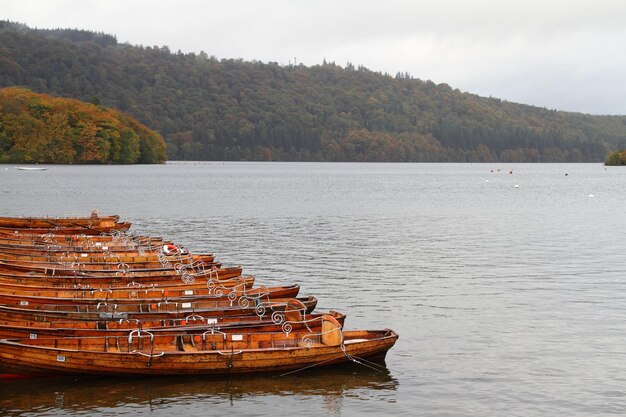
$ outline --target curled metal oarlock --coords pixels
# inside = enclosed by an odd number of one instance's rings
[[[255,311],[256,315],[260,318],[266,315],[266,308],[264,304],[260,304],[256,306]]]
[[[271,316],[271,319],[274,324],[279,324],[284,322],[285,320],[285,316],[283,312],[278,311],[274,311]]]
[[[249,308],[251,305],[251,301],[249,298],[245,297],[239,297],[237,303],[239,307],[244,308]],[[232,304],[234,300],[231,301],[231,307],[232,305]]]
[[[188,273],[185,273],[181,275],[181,281],[186,284],[191,284],[195,283],[195,277],[192,275]]]
[[[289,322],[284,322],[281,326],[282,331],[288,336],[293,330],[293,325]]]
[[[310,336],[307,335],[302,337],[302,342],[305,347],[309,348],[313,345],[314,341],[311,336]]]

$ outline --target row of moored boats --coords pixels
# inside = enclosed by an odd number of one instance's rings
[[[0,218],[0,370],[6,374],[168,375],[267,372],[284,372],[350,361],[373,364],[372,360],[383,358],[399,336],[391,329],[344,331],[345,315],[337,311],[315,312],[317,298],[299,296],[299,285],[277,286],[255,285],[254,277],[242,275],[242,267],[225,267],[210,253],[191,253],[179,244],[160,238],[129,233],[130,224],[119,220],[118,216],[99,216],[95,213],[90,217],[58,218]]]

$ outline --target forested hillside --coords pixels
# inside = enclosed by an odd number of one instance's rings
[[[9,87],[0,89],[0,163],[12,162],[43,163],[163,163],[166,158],[165,145],[161,135],[141,125],[134,119],[115,110],[71,99],[56,98],[42,94],[37,94],[22,88]]]
[[[626,148],[626,117],[587,115],[561,112],[463,93],[448,86],[412,78],[409,74],[386,75],[348,64],[344,68],[331,62],[311,67],[216,58],[205,54],[172,52],[166,47],[144,47],[118,43],[113,36],[76,30],[34,30],[22,25],[0,21],[0,87],[23,86],[37,92],[101,103],[130,114],[165,137],[169,159],[241,160],[405,161],[603,161],[611,151]],[[207,40],[207,49],[214,40]]]

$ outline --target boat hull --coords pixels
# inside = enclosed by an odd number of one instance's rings
[[[344,332],[345,338],[344,344],[331,346],[321,344],[309,346],[276,347],[252,349],[208,350],[165,352],[131,352],[87,351],[34,346],[9,340],[0,340],[0,367],[18,374],[45,374],[92,375],[115,376],[198,375],[217,374],[239,374],[265,372],[283,372],[315,366],[325,366],[348,362],[353,358],[357,360],[362,359],[384,359],[386,352],[395,344],[398,335],[390,329],[376,331],[366,331]]]

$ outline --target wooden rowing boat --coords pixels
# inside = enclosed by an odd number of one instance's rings
[[[313,314],[318,300],[314,297],[295,298],[300,290],[298,285],[252,288],[254,277],[241,277],[242,266],[225,268],[210,254],[193,254],[181,246],[157,237],[125,234],[131,223],[120,222],[117,216],[100,217],[95,213],[89,218],[0,218],[0,369],[13,369],[19,373],[114,375],[182,375],[284,371],[334,363],[383,357],[399,337],[391,330],[343,331],[345,315],[335,312]]]
[[[21,233],[6,235],[0,233],[0,244],[4,246],[14,246],[35,249],[76,251],[83,250],[103,250],[132,249],[157,250],[164,245],[174,245],[174,242],[166,242],[161,238],[152,238],[148,237],[123,240],[106,235],[104,236],[86,236],[80,239],[72,235],[64,235],[59,239],[49,235],[26,235]]]
[[[146,236],[121,233],[93,235],[85,235],[81,234],[75,235],[70,234],[62,235],[56,235],[52,233],[37,234],[27,233],[22,230],[7,232],[0,229],[0,242],[10,244],[17,244],[63,246],[96,247],[106,245],[115,246],[138,247],[146,247],[155,248],[167,244],[174,244],[170,241],[164,241],[163,237]]]
[[[235,316],[252,315],[263,316],[282,311],[295,304],[302,306],[308,314],[313,311],[317,303],[317,298],[310,296],[310,297],[274,299],[257,303],[244,299],[242,303],[234,303],[224,300],[206,300],[195,302],[183,302],[169,303],[163,302],[152,304],[113,304],[105,302],[95,305],[48,305],[16,306],[0,305],[0,317],[4,319],[33,320],[43,320],[47,317],[55,317],[76,320],[109,320],[132,319],[143,320],[184,318],[191,314],[198,314],[204,317]]]
[[[185,287],[178,290],[137,290],[133,289],[102,291],[83,291],[43,290],[35,292],[25,293],[21,291],[7,291],[0,288],[0,304],[21,306],[69,304],[74,305],[93,305],[104,302],[115,305],[145,303],[151,304],[162,303],[177,303],[194,302],[206,300],[230,300],[235,301],[242,297],[246,298],[252,301],[265,300],[276,298],[291,298],[296,297],[299,291],[299,284],[286,286],[247,288],[243,285],[233,287],[226,291],[217,291],[206,288],[199,290],[189,289]]]
[[[72,275],[77,271],[84,271],[92,274],[115,273],[121,270],[128,272],[149,272],[159,270],[175,270],[178,264],[185,267],[201,268],[205,267],[205,270],[216,262],[206,262],[202,260],[191,262],[170,262],[169,258],[162,261],[158,261],[157,267],[142,267],[142,262],[137,262],[136,265],[124,263],[112,262],[89,263],[85,264],[71,260],[68,262],[39,262],[29,261],[7,260],[0,261],[0,270],[8,271],[23,271],[31,273],[40,273],[54,275],[50,272],[55,271],[57,275],[67,274]],[[152,261],[146,261],[150,265]],[[1,260],[2,254],[0,255]]]
[[[33,235],[42,235],[50,233],[57,235],[97,235],[106,234],[115,231],[124,231],[129,230],[131,224],[127,222],[119,222],[111,225],[101,226],[82,226],[54,227],[50,228],[46,227],[19,228],[5,227],[0,226],[0,233],[5,234],[16,234],[21,233]]]
[[[161,252],[137,251],[111,252],[106,251],[102,252],[93,251],[89,252],[60,252],[56,253],[41,251],[41,254],[26,253],[10,250],[4,250],[0,248],[0,259],[7,262],[42,263],[54,263],[97,264],[115,264],[124,263],[159,262],[163,263],[168,262],[173,264],[178,263],[190,263],[199,262],[212,263],[215,259],[213,254],[191,254],[187,253],[183,255],[165,255]]]
[[[9,228],[51,228],[83,226],[88,227],[108,227],[117,223],[119,220],[119,215],[105,216],[101,216],[95,215],[90,217],[0,217],[0,227]]]
[[[213,255],[196,255],[190,254],[188,250],[178,245],[170,244],[153,247],[114,245],[87,246],[87,247],[52,245],[34,245],[12,244],[6,243],[0,245],[0,252],[26,258],[30,257],[37,261],[40,258],[50,259],[51,258],[76,256],[76,258],[97,256],[101,257],[105,254],[107,258],[118,257],[167,257],[184,259],[189,257],[208,256]]]
[[[0,366],[18,373],[41,374],[141,375],[229,374],[259,372],[281,372],[313,366],[324,366],[362,359],[382,359],[399,337],[392,329],[376,330],[342,331],[340,324],[328,317],[323,324],[320,332],[293,332],[288,335],[282,332],[236,333],[171,334],[156,334],[149,332],[135,332],[127,336],[83,338],[79,337],[0,340]]]
[[[113,283],[117,283],[121,281],[154,282],[178,279],[186,274],[197,279],[212,278],[218,279],[229,278],[240,275],[243,270],[241,266],[222,268],[214,268],[214,264],[206,269],[202,264],[198,270],[187,270],[183,265],[177,268],[173,266],[160,268],[121,269],[115,266],[111,269],[91,270],[80,270],[61,265],[51,265],[47,267],[26,266],[16,263],[0,262],[0,276],[7,278],[13,277],[16,283],[25,283],[29,281],[36,284],[37,280],[46,282],[76,280],[84,283],[95,282],[101,282],[109,280]]]
[[[155,333],[175,332],[202,333],[209,330],[231,333],[244,331],[263,332],[281,332],[289,333],[295,330],[304,329],[314,330],[320,327],[324,313],[333,316],[343,326],[346,315],[335,311],[308,314],[298,309],[292,309],[273,316],[258,317],[254,316],[230,316],[207,318],[197,315],[191,315],[183,319],[161,320],[147,320],[143,321],[133,320],[107,321],[67,321],[51,319],[46,322],[11,320],[0,320],[0,339],[7,338],[74,337],[117,336],[128,336],[129,331],[137,330],[148,331]]]
[[[155,290],[159,291],[166,290],[200,290],[209,288],[213,291],[220,289],[225,292],[230,288],[243,285],[247,288],[252,288],[254,281],[254,276],[248,276],[244,277],[240,275],[230,278],[217,279],[215,278],[200,280],[196,280],[190,283],[184,283],[178,280],[174,280],[158,283],[146,284],[142,284],[135,282],[120,285],[110,284],[105,281],[99,285],[69,282],[60,283],[48,282],[46,276],[42,277],[35,284],[31,285],[15,282],[20,280],[13,277],[6,278],[0,277],[0,291],[13,291],[25,293],[35,292],[45,290],[60,290],[76,292],[89,291],[121,291],[136,290],[140,291],[151,290]]]

